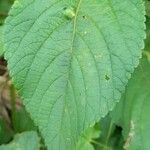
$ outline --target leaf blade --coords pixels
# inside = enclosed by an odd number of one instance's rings
[[[144,12],[143,5],[141,0],[136,0],[133,2],[112,0],[104,1],[65,1],[47,0],[43,4],[39,0],[33,1],[25,0],[16,1],[6,22],[5,41],[6,51],[5,56],[7,60],[11,76],[20,94],[24,99],[24,104],[34,120],[39,127],[45,139],[49,149],[75,149],[75,144],[80,134],[91,125],[92,125],[114,107],[116,102],[119,101],[121,94],[131,74],[138,63],[139,58],[141,54],[140,50],[143,46],[144,30]],[[119,12],[120,8],[130,13],[131,17]],[[126,19],[129,21],[128,26],[123,25]],[[66,6],[69,11],[67,11],[68,18],[66,18]],[[133,19],[132,15],[137,17],[137,21]],[[137,29],[138,33],[135,33],[133,27]],[[134,42],[129,38],[135,38]],[[126,32],[127,26],[130,31]],[[142,9],[142,13],[138,12]],[[130,6],[129,8],[123,6]]]

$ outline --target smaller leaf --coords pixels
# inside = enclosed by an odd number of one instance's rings
[[[13,121],[13,125],[15,132],[21,132],[35,130],[37,129],[34,124],[29,115],[25,110],[23,107],[22,109],[18,110],[14,113]]]
[[[5,123],[4,119],[0,118],[0,144],[6,143],[12,138],[13,134],[14,133],[10,130],[12,129],[7,128],[6,121]]]
[[[145,50],[150,51],[150,16],[146,18],[146,33],[145,46]]]
[[[112,119],[109,114],[107,116],[100,121],[100,125],[101,133],[100,138],[97,140],[100,141],[101,145],[101,146],[98,146],[98,150],[99,150],[99,147],[102,149],[109,150],[122,150],[123,141],[122,130],[119,126],[115,126],[117,125],[113,123]]]
[[[150,133],[149,129],[150,123],[150,116],[149,118],[150,110],[149,108],[150,104],[150,98],[149,100],[150,94],[150,66],[150,62],[149,62],[144,58],[143,58],[140,65],[135,72],[127,87],[126,92],[124,96],[114,111],[112,117],[114,122],[118,123],[117,124],[122,126],[123,130],[123,134],[125,142],[123,146],[125,150],[149,150],[149,145]],[[121,107],[122,109],[123,110],[119,112],[119,116],[117,110],[120,110]]]
[[[146,15],[150,17],[150,1],[149,0],[145,0],[146,13]]]
[[[100,130],[98,126],[96,125],[93,127],[91,127],[87,130],[85,132],[81,138],[80,138],[78,143],[77,146],[77,150],[94,150],[94,148],[92,144],[91,143],[93,139],[97,139],[100,135]]]
[[[40,149],[39,138],[36,132],[32,131],[28,132],[26,132],[19,134],[17,134],[14,138],[14,140],[10,143],[9,144],[0,146],[0,150],[18,150],[16,149],[21,150],[38,150]]]
[[[8,14],[9,9],[10,9],[12,4],[14,0],[0,0],[0,24],[1,26],[4,22],[4,21]]]

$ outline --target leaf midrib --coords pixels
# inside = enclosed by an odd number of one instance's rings
[[[77,18],[80,8],[82,1],[83,0],[79,0],[76,8],[75,15],[73,23],[73,32],[71,46],[71,55],[70,64],[68,68],[68,79],[65,90],[64,100],[63,113],[62,114],[60,126],[61,124],[62,126],[63,116],[65,112],[65,107],[67,106],[66,99],[67,90],[69,82],[70,72],[71,66],[73,55],[74,39],[75,41],[76,30],[77,26],[76,28],[77,22]],[[62,127],[61,125],[60,129],[60,133],[64,134],[61,132]],[[68,111],[69,115],[70,117],[70,114]]]
[[[72,41],[72,45],[71,50],[73,51],[74,40],[75,38],[76,30],[77,18],[79,11],[82,1],[83,0],[79,0],[79,2],[78,2],[75,14],[73,26],[73,32]]]

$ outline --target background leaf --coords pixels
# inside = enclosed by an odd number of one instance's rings
[[[0,26],[0,56],[2,56],[4,52],[4,48],[3,45],[4,47],[3,36],[3,26]]]
[[[0,144],[6,143],[10,141],[12,137],[13,133],[12,130],[9,129],[7,124],[6,124],[5,120],[0,117]]]
[[[4,22],[5,18],[8,16],[8,12],[14,0],[0,0],[0,27]]]
[[[32,131],[28,132],[26,132],[19,134],[18,134],[15,136],[13,141],[9,144],[0,146],[0,150],[18,150],[16,149],[21,150],[38,150],[40,149],[39,138],[36,132]]]
[[[146,32],[147,34],[147,38],[145,41],[146,47],[145,45],[145,50],[143,51],[143,55],[144,55],[139,66],[136,70],[131,80],[130,80],[125,93],[122,97],[122,99],[114,110],[112,114],[111,114],[113,122],[119,126],[123,127],[123,135],[125,140],[124,149],[131,150],[142,150],[140,149],[148,150],[149,148],[149,142],[150,134],[149,130],[150,122],[149,113],[150,99],[149,97],[150,93],[150,87],[149,89],[150,83],[150,58],[150,51],[149,47],[150,39],[150,29],[149,22],[150,24],[150,19],[148,16],[147,19],[147,23],[146,21],[147,28]]]
[[[149,16],[150,18],[150,1],[149,0],[145,0],[146,12],[147,16]]]
[[[37,129],[34,124],[30,117],[29,118],[29,114],[24,110],[26,109],[22,108],[21,109],[14,112],[13,121],[13,127],[15,132],[21,132],[19,133],[26,131],[37,130]]]
[[[121,103],[119,104],[123,106],[121,118],[121,123],[119,120],[119,126],[120,124],[123,128],[123,133],[125,140],[124,148],[128,150],[140,150],[142,149],[147,150],[149,149],[149,145],[150,131],[149,133],[150,119],[149,114],[150,108],[149,110],[150,102],[150,89],[149,91],[150,80],[149,75],[150,77],[150,62],[143,58],[143,59],[139,67],[136,71],[129,83],[124,98]],[[116,112],[115,115],[119,115]]]

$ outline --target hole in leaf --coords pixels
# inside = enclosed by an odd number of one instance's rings
[[[84,20],[86,17],[85,15],[82,16]]]
[[[110,77],[108,75],[105,75],[105,80],[108,80],[106,81],[110,80]]]
[[[67,8],[68,7],[64,7],[63,10],[66,10]]]

